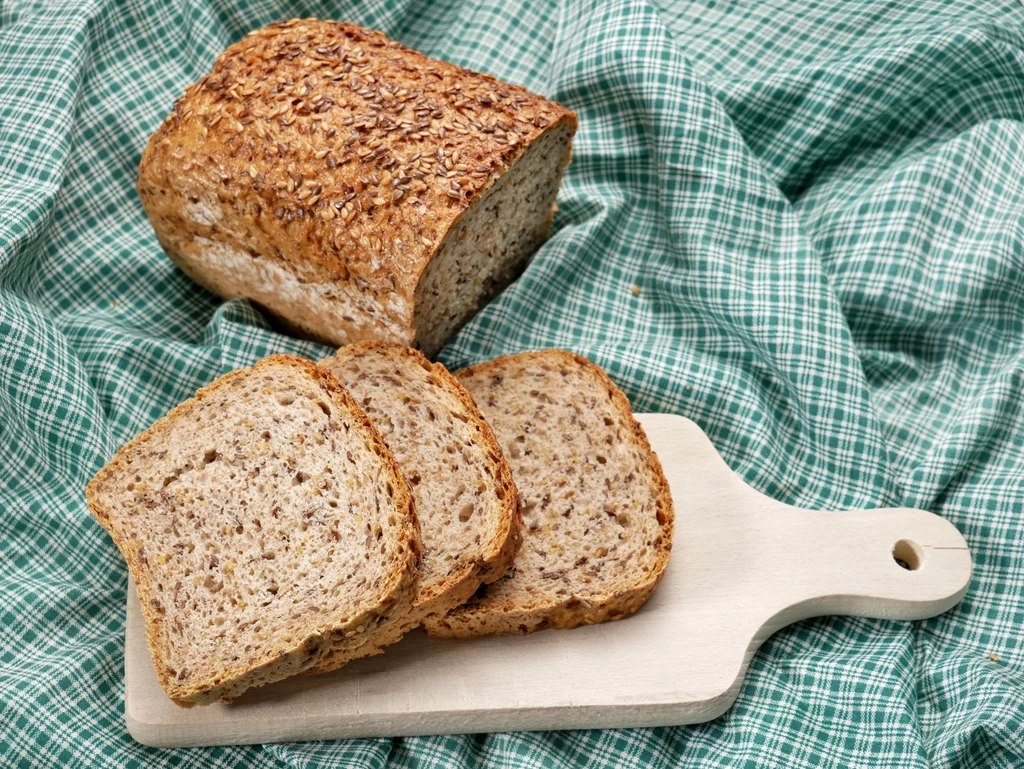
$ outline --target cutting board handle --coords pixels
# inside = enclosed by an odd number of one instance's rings
[[[782,626],[806,617],[836,614],[900,620],[916,620],[936,616],[953,607],[967,591],[971,577],[971,560],[965,539],[951,523],[931,512],[909,508],[886,508],[840,512],[811,511],[775,503],[769,505],[757,504],[754,516],[769,516],[780,536],[770,545],[782,566],[778,572],[776,608],[766,628],[770,633]]]
[[[712,602],[726,593],[739,602],[735,612],[754,624],[752,649],[779,628],[804,618],[836,614],[903,620],[931,618],[953,607],[968,590],[972,568],[967,543],[952,523],[930,512],[909,508],[880,508],[839,512],[802,509],[774,500],[749,486],[725,462],[698,424],[675,415],[641,415],[641,421],[654,442],[672,487],[679,527],[672,560],[711,563],[717,560],[743,559],[743,568],[733,570],[736,575],[759,575],[742,585],[732,584],[722,591],[718,575],[695,573],[689,579],[707,583],[695,587]],[[687,536],[687,527],[703,532],[699,539]]]

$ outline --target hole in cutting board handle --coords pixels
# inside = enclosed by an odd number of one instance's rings
[[[912,571],[918,570],[921,566],[923,558],[923,554],[919,545],[913,541],[907,540],[899,540],[894,546],[892,552],[892,556],[895,562],[901,567],[907,570]]]

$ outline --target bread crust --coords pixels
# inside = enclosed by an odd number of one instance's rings
[[[283,678],[314,666],[330,650],[332,642],[349,634],[347,644],[358,645],[375,629],[380,609],[410,603],[418,587],[418,566],[422,548],[413,499],[395,460],[382,438],[362,409],[332,374],[308,360],[289,355],[274,355],[263,359],[251,368],[227,373],[200,390],[123,446],[87,485],[85,495],[90,511],[112,538],[124,557],[135,582],[145,623],[147,640],[159,683],[176,704],[187,707],[221,700],[228,701],[252,686],[255,679],[263,679],[260,684]],[[402,558],[398,568],[392,572],[390,582],[381,586],[378,604],[358,614],[342,625],[316,626],[303,638],[273,654],[267,653],[257,664],[239,665],[236,670],[223,671],[220,684],[214,684],[212,678],[190,681],[186,686],[167,676],[161,641],[163,620],[153,607],[154,591],[149,572],[140,558],[140,542],[130,540],[100,501],[102,485],[118,477],[135,453],[151,441],[159,441],[164,426],[187,415],[200,403],[225,385],[265,368],[282,365],[294,368],[311,377],[326,390],[339,411],[347,413],[354,427],[367,434],[393,488],[396,510],[400,520],[398,541]]]
[[[367,640],[366,645],[357,656],[369,656],[382,652],[385,647],[400,640],[403,635],[421,624],[427,617],[441,616],[467,601],[480,587],[501,578],[512,564],[522,540],[523,522],[520,499],[508,463],[490,426],[483,417],[471,395],[443,364],[430,362],[420,351],[389,342],[365,341],[342,348],[339,353],[375,352],[394,358],[403,358],[431,373],[467,411],[476,434],[476,441],[484,447],[492,465],[492,474],[502,492],[500,522],[483,554],[471,563],[417,594],[412,611],[406,620],[390,624],[387,632]],[[309,672],[315,674],[330,672],[341,665],[330,656]],[[325,359],[320,366],[328,364],[331,359]],[[347,655],[344,661],[355,658]]]
[[[489,190],[541,136],[567,125],[575,133],[576,114],[541,96],[405,48],[380,33],[347,23],[307,19],[281,22],[253,32],[221,53],[211,72],[189,87],[148,143],[140,163],[136,188],[166,253],[194,280],[225,297],[252,297],[303,335],[334,344],[381,337],[413,345],[417,338],[415,311],[424,274],[467,210],[485,198]],[[344,295],[337,318],[319,319],[324,313],[296,313],[294,300],[277,302],[273,290],[262,291],[236,268],[212,269],[210,242],[281,268],[305,285],[327,287]],[[560,172],[569,163],[570,141]]]
[[[479,609],[472,604],[460,607],[445,615],[429,619],[424,626],[430,636],[464,638],[496,634],[525,634],[546,628],[567,629],[624,618],[636,611],[646,602],[662,578],[670,557],[674,532],[674,508],[670,490],[660,462],[651,447],[643,428],[635,418],[625,394],[615,385],[604,370],[584,357],[562,349],[550,349],[504,356],[457,371],[453,375],[458,378],[474,374],[498,372],[511,362],[559,359],[574,366],[585,368],[594,374],[606,389],[615,409],[642,451],[656,488],[656,514],[662,533],[653,567],[644,580],[627,590],[590,598],[571,595],[556,603],[544,601],[534,605],[518,606],[508,603]]]

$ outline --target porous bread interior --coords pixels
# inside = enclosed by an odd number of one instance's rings
[[[402,539],[403,515],[396,510],[391,479],[367,431],[353,424],[353,415],[316,380],[293,367],[275,366],[238,375],[159,427],[96,487],[95,500],[128,548],[138,543],[140,597],[149,596],[148,612],[159,619],[154,661],[174,691],[187,691],[198,681],[214,688],[225,681],[249,675],[230,694],[296,673],[315,659],[294,659],[285,667],[259,669],[302,645],[303,640],[342,627],[367,611],[382,610],[382,591],[393,587],[395,570],[406,563],[408,542]]]
[[[573,364],[569,355],[508,357],[500,368],[489,365],[457,374],[492,427],[505,454],[523,502],[523,542],[512,569],[449,615],[450,619],[505,610],[525,611],[564,603],[566,599],[597,600],[627,592],[653,575],[660,566],[663,531],[658,512],[659,480],[649,466],[646,448],[636,440],[626,414],[621,414],[610,397],[605,381],[591,368]]]
[[[503,501],[506,491],[497,480],[494,460],[489,457],[466,405],[430,370],[430,364],[421,358],[426,367],[416,362],[416,358],[355,345],[320,363],[342,382],[374,423],[394,455],[412,493],[421,528],[423,547],[418,605],[430,600],[451,576],[480,561],[493,548],[495,535],[502,527]]]
[[[538,138],[480,200],[470,207],[450,230],[427,266],[416,292],[414,315],[416,346],[432,358],[477,311],[519,275],[529,258],[547,238],[554,204],[563,172],[568,162],[573,130],[572,124],[566,122],[553,127]]]

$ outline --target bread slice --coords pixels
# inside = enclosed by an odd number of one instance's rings
[[[599,367],[579,356],[557,349],[503,357],[456,373],[493,428],[509,462],[523,502],[524,532],[522,546],[511,571],[444,617],[424,623],[431,635],[460,637],[533,632],[547,627],[568,628],[622,618],[637,610],[652,593],[667,564],[672,543],[674,516],[670,492],[660,465],[623,394]]]
[[[227,374],[201,390],[122,448],[87,486],[88,507],[121,549],[135,580],[158,681],[178,705],[207,704],[315,667],[330,649],[337,660],[372,636],[384,616],[399,616],[411,607],[417,584],[420,538],[411,496],[390,452],[364,413],[333,376],[311,362],[291,356],[271,356],[249,369]]]
[[[245,297],[257,303],[295,333],[336,345],[371,339],[401,342],[433,356],[477,310],[514,279],[547,236],[562,175],[570,160],[577,115],[542,96],[413,51],[375,31],[344,22],[297,19],[258,29],[226,49],[210,72],[189,88],[148,143],[141,160],[137,183],[139,197],[168,256],[193,280],[226,298]]]
[[[394,454],[413,495],[422,532],[423,550],[419,588],[413,611],[389,625],[386,633],[368,643],[363,651],[369,655],[394,642],[431,615],[446,612],[470,598],[480,585],[500,579],[512,562],[520,542],[522,519],[510,469],[492,432],[466,391],[441,363],[431,363],[417,351],[391,343],[365,342],[347,346],[319,364],[335,374],[365,410]],[[312,672],[326,672],[338,666],[332,653]]]

